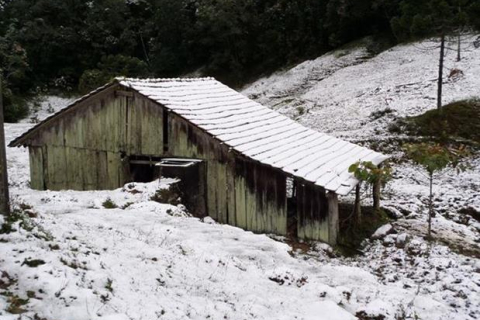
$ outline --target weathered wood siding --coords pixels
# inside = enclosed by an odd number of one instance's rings
[[[135,92],[129,97],[114,93],[119,87],[111,87],[87,99],[45,128],[29,142],[31,177],[32,188],[57,190],[66,189],[85,190],[118,188],[130,180],[128,155],[185,157],[205,160],[206,194],[206,207],[208,214],[218,221],[256,232],[287,234],[287,210],[286,175],[277,169],[252,161],[231,151],[227,146],[184,119],[172,113],[167,113],[167,139],[168,151],[164,151],[164,109],[158,104]],[[329,231],[329,204],[323,188],[297,181],[297,191],[298,237],[331,242],[333,233]],[[337,198],[332,198],[329,202],[334,203]]]
[[[309,183],[302,183],[301,181],[297,181],[297,206],[298,228],[298,238],[324,241],[325,242],[329,242],[329,222],[328,218],[329,212],[329,206],[327,197],[324,189]]]
[[[242,158],[229,151],[228,147],[179,117],[172,114],[168,118],[169,126],[169,154],[180,157],[205,159],[207,163],[206,169],[207,199],[207,212],[216,220],[256,232],[269,232],[279,234],[286,234],[286,176],[279,171],[264,165],[258,164]]]
[[[31,182],[32,188],[58,190],[65,189],[86,190],[118,188],[129,180],[129,163],[125,160],[128,155],[160,155],[163,151],[162,110],[153,102],[137,94],[132,97],[116,96],[114,91],[119,88],[112,87],[87,99],[58,119],[52,124],[42,130],[40,134],[32,139],[30,145]]]

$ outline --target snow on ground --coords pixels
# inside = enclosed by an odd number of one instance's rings
[[[37,215],[32,221],[34,228],[30,233],[16,225],[17,232],[0,235],[0,293],[0,319],[20,319],[18,315],[10,315],[5,309],[11,310],[12,296],[28,300],[21,319],[60,319],[330,319],[355,319],[355,315],[385,315],[387,320],[402,315],[416,315],[423,319],[472,319],[480,316],[480,306],[476,303],[480,278],[478,261],[453,254],[445,246],[435,245],[429,258],[425,257],[424,241],[417,239],[419,249],[403,250],[382,246],[378,240],[365,258],[349,260],[327,258],[320,249],[307,255],[289,252],[291,248],[264,235],[256,235],[231,226],[207,223],[188,216],[179,208],[148,200],[158,187],[165,187],[173,181],[156,181],[149,184],[131,184],[113,191],[35,191],[28,188],[28,158],[25,150],[8,148],[11,190],[15,205],[28,204]],[[435,272],[440,282],[432,275],[419,291],[417,283],[423,272],[432,266],[431,259],[436,259],[432,265],[445,268]],[[7,141],[26,128],[24,124],[7,124]],[[403,267],[389,265],[382,254],[394,260],[398,256],[405,261]],[[101,205],[108,198],[120,208],[106,209]],[[376,274],[379,268],[387,269],[381,277]],[[456,300],[457,287],[461,289],[462,297]],[[28,266],[37,260],[41,260],[38,266]],[[393,281],[393,270],[397,273],[398,281]],[[422,268],[409,264],[416,260]],[[374,258],[375,263],[370,263],[368,257]],[[451,290],[445,293],[445,285]]]
[[[0,319],[31,319],[42,320],[65,319],[353,319],[480,319],[480,261],[476,249],[480,240],[478,223],[457,211],[468,206],[479,210],[480,160],[471,160],[472,168],[458,176],[452,172],[443,173],[436,188],[436,208],[439,213],[433,220],[435,242],[425,242],[425,203],[427,189],[417,167],[407,163],[396,166],[394,181],[387,186],[384,205],[402,218],[391,223],[392,230],[378,232],[377,239],[365,241],[364,254],[351,258],[331,258],[329,246],[316,243],[309,252],[294,251],[285,243],[233,227],[190,217],[181,208],[150,201],[151,195],[159,188],[165,188],[174,181],[161,180],[146,184],[130,184],[114,191],[34,191],[29,188],[28,152],[22,148],[7,148],[8,166],[13,204],[34,216],[14,232],[0,235]],[[254,98],[312,127],[354,140],[368,139],[377,126],[382,129],[377,137],[388,136],[384,129],[392,119],[388,115],[371,122],[370,112],[390,107],[399,115],[422,112],[432,106],[434,67],[434,53],[417,51],[419,45],[395,47],[369,60],[364,49],[350,49],[330,54],[304,63],[289,71],[258,81],[245,91]],[[464,71],[464,78],[446,83],[447,101],[474,95],[479,86],[480,49],[468,49],[463,62],[454,65]],[[38,120],[49,115],[48,105],[57,110],[69,102],[49,97],[38,111]],[[31,127],[28,120],[24,123],[6,125],[7,142]],[[119,207],[111,209],[104,208],[103,204],[108,198]]]

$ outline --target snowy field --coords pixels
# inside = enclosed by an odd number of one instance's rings
[[[436,192],[438,214],[433,223],[435,241],[430,243],[423,240],[426,230],[424,205],[427,189],[415,166],[404,164],[395,169],[395,180],[387,186],[383,204],[401,217],[377,232],[376,239],[367,240],[363,255],[352,258],[331,257],[329,246],[314,244],[308,252],[294,251],[286,244],[265,235],[256,235],[231,226],[217,224],[207,218],[203,221],[188,216],[181,208],[150,201],[151,195],[159,188],[166,188],[171,181],[157,181],[147,184],[131,184],[113,191],[34,191],[29,188],[28,154],[24,148],[8,148],[7,152],[12,201],[17,208],[31,206],[30,232],[16,225],[17,232],[0,235],[0,319],[70,320],[97,319],[118,320],[173,319],[360,319],[364,320],[401,319],[480,319],[480,225],[472,219],[468,220],[457,211],[468,206],[480,211],[480,159],[471,159],[472,168],[458,176],[450,171],[441,175]],[[385,99],[390,98],[388,106],[400,115],[419,113],[433,107],[434,85],[429,84],[435,73],[434,53],[422,52],[415,46],[399,46],[368,60],[364,59],[365,51],[361,49],[327,55],[255,83],[243,92],[311,127],[354,140],[368,139],[377,126],[382,129],[379,139],[389,134],[383,130],[391,120],[388,116],[370,122],[370,112],[386,108]],[[477,95],[480,87],[480,49],[471,49],[457,67],[463,70],[464,77],[446,85],[446,101]],[[38,113],[39,119],[49,115],[48,105],[57,110],[67,102],[55,97],[46,99]],[[27,119],[24,123],[6,125],[7,142],[32,126]],[[107,209],[101,204],[109,198],[119,208]],[[305,112],[299,116],[298,106],[304,106]],[[468,255],[458,254],[467,248]],[[416,86],[404,86],[415,81]]]

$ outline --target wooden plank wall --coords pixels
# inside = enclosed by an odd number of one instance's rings
[[[284,174],[270,167],[254,163],[249,160],[240,158],[229,151],[228,147],[213,139],[208,135],[179,117],[172,114],[169,118],[169,153],[173,156],[202,159],[207,160],[207,183],[207,212],[216,220],[256,232],[267,232],[286,235],[286,178]]]
[[[115,86],[85,100],[77,107],[60,118],[53,124],[41,131],[39,135],[32,140],[30,145],[31,181],[32,188],[58,190],[64,189],[87,190],[114,189],[120,187],[129,180],[128,161],[122,161],[123,157],[130,155],[158,155],[163,153],[163,119],[162,110],[157,104],[136,94],[131,98],[123,96],[115,96]]]
[[[328,222],[329,209],[328,200],[324,189],[315,185],[297,180],[296,182],[297,190],[297,199],[298,237],[303,239],[318,240],[326,242],[329,242],[329,220]]]

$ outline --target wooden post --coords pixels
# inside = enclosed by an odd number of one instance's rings
[[[327,192],[328,206],[328,231],[329,229],[328,238],[328,243],[331,245],[335,245],[337,242],[339,230],[339,215],[338,198],[336,193],[332,192]]]
[[[378,180],[374,182],[373,187],[373,193],[372,191],[373,197],[373,203],[374,211],[377,212],[380,210],[380,203],[381,185],[381,179],[378,179]]]
[[[437,109],[441,111],[442,103],[442,98],[443,78],[443,70],[445,51],[445,34],[442,30],[441,38],[439,64],[439,71],[438,80],[437,87],[438,85],[437,92]]]
[[[361,208],[361,193],[360,195],[361,187],[361,182],[360,182],[356,185],[355,192],[355,196],[354,211],[354,215],[355,223],[359,223],[358,224],[362,223]]]
[[[2,78],[0,74],[0,214],[7,215],[10,213],[9,195],[8,184],[7,168],[5,142],[4,123],[3,102],[2,95],[3,97],[2,84]]]
[[[430,240],[432,239],[431,234],[431,228],[433,212],[433,172],[430,172],[429,175],[429,199],[428,218],[428,240]]]

